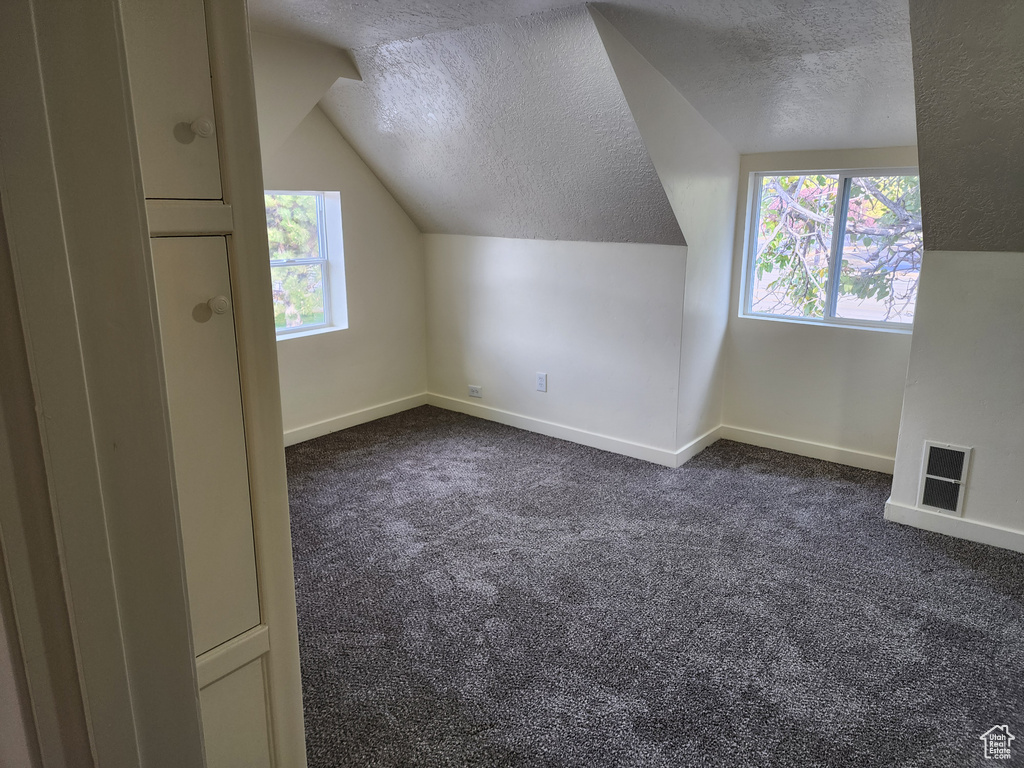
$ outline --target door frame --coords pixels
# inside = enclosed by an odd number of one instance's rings
[[[43,766],[205,766],[186,594],[154,285],[118,0],[72,3],[10,0],[0,27],[0,61],[11,76],[0,80],[0,190],[25,353],[24,370],[32,384],[32,402],[18,401],[19,410],[33,409],[46,487],[6,505],[0,521],[5,542],[16,539],[20,521],[47,514],[57,561],[39,543],[26,538],[24,547],[4,547],[9,574],[29,574],[8,581],[25,663],[29,697],[40,745],[63,745],[40,755]],[[63,614],[76,662],[70,669],[30,642]],[[66,705],[70,722],[83,722],[87,738],[69,741],[59,719],[46,714],[56,698]],[[39,588],[60,577],[65,605],[45,603]],[[22,450],[7,433],[2,435],[6,448]]]
[[[74,3],[10,0],[0,29],[0,65],[19,76],[0,79],[0,200],[7,227],[10,270],[21,326],[13,339],[23,344],[25,390],[15,404],[39,450],[35,495],[1,496],[0,529],[5,544],[16,540],[25,520],[43,520],[51,541],[4,548],[8,574],[29,576],[8,579],[38,743],[65,746],[42,754],[42,766],[205,766],[198,690],[253,655],[262,657],[273,762],[277,767],[306,765],[283,436],[256,113],[245,0],[205,3],[227,224],[228,245],[260,594],[261,625],[197,667],[191,636],[150,244],[150,227],[143,193],[119,0]],[[61,632],[51,633],[57,650],[36,647],[48,623],[65,629],[64,665],[59,664]],[[22,436],[14,437],[0,428],[0,448],[24,448]],[[62,587],[61,601],[43,599],[42,585]],[[53,715],[55,698],[67,709],[64,722]]]

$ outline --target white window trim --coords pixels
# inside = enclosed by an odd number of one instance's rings
[[[283,342],[313,336],[328,334],[346,330],[346,328],[326,325],[318,325],[314,326],[304,326],[285,332],[278,332],[277,337],[277,342]]]
[[[824,316],[808,318],[752,311],[753,292],[752,277],[754,266],[753,262],[757,246],[757,230],[763,178],[767,176],[818,174],[839,176],[839,195],[836,206],[833,233],[841,232],[845,228],[846,206],[838,204],[840,200],[846,200],[846,187],[852,177],[877,176],[919,175],[918,166],[903,167],[776,170],[754,171],[750,173],[744,252],[741,274],[741,298],[739,316],[743,318],[823,326],[885,331],[910,334],[914,324],[908,323],[841,318],[832,316],[838,288],[839,271],[836,270],[842,238],[833,235],[829,260],[828,283]]]
[[[270,260],[270,266],[308,265],[321,265],[324,282],[324,313],[325,319],[323,323],[276,329],[278,341],[348,329],[347,299],[344,260],[344,251],[340,191],[266,189],[264,194],[308,195],[317,197],[318,203],[320,258],[281,260]],[[340,302],[335,297],[342,297]]]

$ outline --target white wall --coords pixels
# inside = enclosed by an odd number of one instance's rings
[[[632,114],[668,196],[687,243],[687,254],[678,376],[679,381],[675,444],[678,449],[696,441],[720,425],[722,412],[722,348],[727,327],[733,239],[733,213],[735,209],[739,155],[658,70],[653,67],[598,11],[590,10]]]
[[[419,236],[410,220],[318,108],[314,110],[280,152],[264,162],[267,187],[341,189],[350,305],[352,329],[279,342],[285,423],[291,443],[420,403],[428,379],[433,402],[548,432],[613,449],[673,464],[725,422],[725,436],[891,472],[911,338],[906,335],[737,318],[749,174],[755,170],[916,165],[915,148],[751,155],[741,159],[694,109],[598,12],[591,13],[626,99],[689,245],[676,247],[435,235]],[[550,373],[550,392],[541,395],[533,388],[536,370]],[[484,385],[483,400],[467,399],[469,383]],[[426,248],[426,275],[417,264],[419,248]],[[429,306],[429,340],[424,336],[422,319]]]
[[[774,153],[742,156],[740,167],[740,193],[736,210],[731,313],[727,338],[723,436],[748,442],[887,472],[892,472],[911,340],[910,334],[739,317],[748,204],[751,172],[814,169],[904,167],[918,164],[914,147],[884,149]]]
[[[1024,283],[1024,228],[1021,223],[1022,104],[1016,84],[1023,60],[1019,34],[1024,22],[1024,6],[1007,0],[974,8],[970,3],[914,1],[910,3],[919,139],[922,159],[923,223],[926,249],[907,379],[891,499],[886,506],[886,518],[1024,552],[1024,300],[1019,289]],[[916,508],[925,439],[974,447],[960,517]],[[952,70],[958,74],[952,81],[945,75]]]
[[[254,83],[256,91],[261,150],[264,158],[277,152],[302,121],[316,105],[325,92],[341,77],[359,79],[355,66],[347,52],[332,46],[254,31],[250,35]]]
[[[686,248],[673,246],[508,239],[470,236],[426,235],[429,346],[429,381],[432,403],[651,460],[671,463],[675,446],[675,412],[678,386],[679,324],[682,306]],[[535,373],[549,373],[548,393],[535,391]],[[483,399],[470,401],[466,393],[469,383],[483,386]]]
[[[1024,320],[1024,253],[927,251],[919,295],[892,491],[887,517],[939,531],[1024,551]],[[962,509],[962,518],[916,509],[925,439],[974,448]]]
[[[266,188],[337,190],[341,192],[349,329],[280,340],[278,346],[283,414],[287,443],[298,442],[420,403],[426,388],[426,348],[423,244],[418,229],[318,107],[314,108],[278,152],[263,161]]]

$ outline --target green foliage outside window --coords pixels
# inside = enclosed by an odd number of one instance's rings
[[[880,321],[911,322],[923,249],[922,238],[920,188],[918,176],[900,175],[850,178],[848,196],[841,187],[844,179],[836,174],[812,173],[762,177],[754,257],[751,308],[753,312],[821,319],[828,309],[829,267],[838,204],[845,215],[837,259],[839,269],[832,317]]]
[[[324,294],[326,255],[323,251],[323,223],[317,194],[266,193],[265,197],[269,245],[270,251],[275,321],[276,328],[291,328],[324,324],[326,315]],[[289,264],[294,261],[305,262]]]
[[[923,252],[920,183],[917,176],[884,176],[880,177],[856,177],[852,179],[847,211],[846,236],[842,253],[839,294],[853,297],[867,303],[873,302],[885,308],[884,320],[905,320],[912,315]]]
[[[755,311],[783,314],[797,314],[809,317],[822,317],[824,312],[823,302],[827,283],[830,250],[838,181],[834,176],[815,175],[811,176],[780,176],[764,177],[762,186],[757,249],[754,260],[756,277],[759,284],[765,284],[766,294],[754,307]]]

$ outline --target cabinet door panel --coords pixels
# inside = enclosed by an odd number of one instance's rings
[[[144,190],[146,198],[194,199],[220,199],[222,195],[210,67],[203,0],[122,0],[122,10],[130,81],[142,169]],[[207,118],[214,133],[205,138],[195,134],[190,127],[199,118]]]
[[[200,694],[208,768],[267,768],[271,765],[268,733],[265,684],[261,660],[257,659],[204,688]]]
[[[194,642],[197,656],[258,624],[260,619],[252,522],[226,246],[224,237],[153,238],[152,244],[181,523]]]

